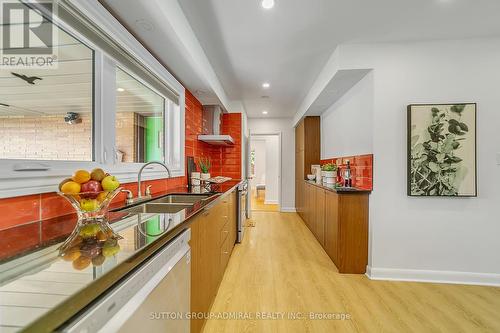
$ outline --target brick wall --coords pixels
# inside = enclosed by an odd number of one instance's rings
[[[116,125],[116,148],[124,154],[122,161],[125,162],[134,162],[134,158],[136,151],[135,141],[134,136],[135,129],[134,125],[135,119],[135,114],[132,112],[121,112],[116,114],[115,127]]]
[[[9,159],[29,159],[52,160],[85,161],[92,160],[91,144],[92,124],[90,114],[79,114],[83,122],[71,125],[65,123],[63,114],[49,116],[29,117],[24,116],[6,117],[0,117],[0,158]],[[118,149],[124,153],[124,162],[133,162],[135,154],[134,135],[134,112],[122,112],[116,114],[116,124],[117,128],[116,143]]]
[[[186,91],[186,156],[191,156],[195,158],[195,162],[198,163],[200,157],[209,157],[212,165],[210,172],[212,176],[226,176],[235,179],[241,179],[241,128],[242,122],[241,113],[223,114],[221,122],[221,133],[231,135],[235,141],[235,145],[227,147],[210,145],[197,139],[198,135],[202,132],[202,105],[190,92]]]
[[[92,127],[90,115],[81,113],[82,123],[71,125],[65,123],[63,114],[47,116],[29,117],[22,116],[8,117],[0,117],[0,158],[11,159],[21,158],[22,159],[64,160],[83,161],[88,161],[92,160],[91,147],[91,135]]]

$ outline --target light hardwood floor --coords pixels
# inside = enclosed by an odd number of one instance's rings
[[[265,190],[260,190],[259,192],[259,196],[256,195],[256,191],[257,190],[253,189],[251,195],[251,207],[252,211],[262,211],[277,212],[278,210],[278,205],[276,204],[265,204]]]
[[[350,320],[234,320],[212,319],[207,321],[204,332],[287,332],[496,332],[500,332],[500,288],[473,286],[402,282],[372,281],[362,275],[340,275],[334,265],[296,213],[254,212],[255,227],[247,229],[244,242],[235,248],[212,308],[212,313],[233,312],[245,312],[254,315],[258,312],[344,313],[350,315]]]

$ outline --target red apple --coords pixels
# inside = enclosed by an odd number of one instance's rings
[[[91,180],[81,185],[81,193],[83,193],[84,194],[86,198],[95,198],[98,196],[99,192],[103,191],[100,181]]]

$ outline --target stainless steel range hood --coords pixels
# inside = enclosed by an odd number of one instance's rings
[[[221,118],[223,111],[219,105],[208,105],[203,107],[202,134],[198,135],[198,140],[214,145],[220,145],[225,146],[234,145],[234,139],[230,135],[226,135],[220,134]]]

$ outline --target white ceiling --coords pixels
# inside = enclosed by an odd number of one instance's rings
[[[260,7],[260,0],[178,0],[195,34],[217,75],[229,99],[242,101],[250,117],[261,117],[264,109],[270,111],[266,117],[292,117],[337,44],[359,42],[414,41],[437,39],[457,39],[500,35],[500,1],[496,0],[318,0],[276,0],[276,7],[268,11]],[[171,65],[163,45],[169,41],[162,41],[160,35],[145,41],[148,48],[152,50],[189,89],[198,89],[203,84],[197,84],[184,68]],[[139,18],[135,13],[144,12],[144,8],[155,4],[145,1],[140,2],[104,0],[120,13],[120,19],[133,31],[138,28],[132,23]],[[142,17],[160,27],[163,23],[156,18]],[[262,82],[271,82],[271,88],[267,90],[261,88]]]

